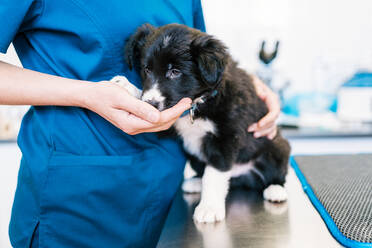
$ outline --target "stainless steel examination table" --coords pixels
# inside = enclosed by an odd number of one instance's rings
[[[265,202],[255,192],[243,191],[234,191],[230,193],[227,205],[227,221],[214,225],[204,225],[195,226],[192,220],[193,209],[199,196],[190,194],[185,200],[183,194],[179,192],[172,206],[158,245],[159,248],[194,248],[203,247],[224,248],[241,247],[266,248],[277,247],[289,248],[293,247],[300,248],[327,248],[340,247],[328,231],[323,221],[303,191],[294,171],[290,169],[286,186],[290,198],[286,204],[278,205]],[[11,248],[7,232],[11,207],[13,199],[21,154],[15,143],[7,144],[0,144],[0,150],[2,155],[2,161],[5,166],[0,167],[0,181],[2,201],[0,208],[0,216],[2,216],[0,223],[0,248]],[[372,153],[372,137],[349,138],[322,138],[290,139],[293,154],[334,154],[357,153]]]
[[[257,192],[238,189],[230,192],[227,201],[227,217],[225,221],[214,224],[195,224],[192,219],[193,211],[201,196],[197,194],[183,194],[180,190],[172,206],[158,245],[159,248],[169,248],[178,247],[193,248],[197,247],[216,248],[250,247],[259,248],[284,247],[282,248],[299,247],[303,248],[310,247],[332,248],[341,246],[331,235],[323,221],[303,190],[299,181],[292,168],[290,168],[286,185],[289,198],[286,203],[278,204],[266,202]],[[324,154],[372,152],[372,138],[333,138],[299,139],[291,140],[292,149],[294,154]]]

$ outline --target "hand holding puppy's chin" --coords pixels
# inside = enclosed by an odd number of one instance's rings
[[[84,96],[82,97],[81,106],[90,110],[96,113],[127,134],[132,135],[148,132],[159,132],[170,128],[181,114],[185,111],[190,108],[191,103],[191,99],[185,98],[180,101],[174,106],[161,112],[149,104],[140,100],[133,96],[126,90],[120,90],[119,86],[105,80],[104,82],[92,83],[87,84],[83,91]]]

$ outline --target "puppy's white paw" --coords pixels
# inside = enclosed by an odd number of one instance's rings
[[[224,203],[219,205],[209,205],[201,203],[195,208],[194,216],[193,217],[195,221],[203,223],[211,223],[225,219],[225,205]]]
[[[129,93],[130,94],[135,97],[139,99],[141,97],[142,91],[135,86],[131,83],[130,83],[126,77],[122,76],[116,76],[109,81],[111,81],[126,89]]]
[[[188,193],[200,193],[202,189],[202,182],[201,178],[198,178],[194,177],[196,178],[185,179],[182,185],[182,188],[183,192]]]
[[[120,86],[125,88],[127,85],[131,84],[127,78],[123,76],[116,76],[114,77],[110,80],[110,81]]]
[[[271,202],[281,202],[286,201],[288,197],[287,194],[287,193],[284,187],[280,185],[275,185],[273,184],[269,186],[263,191],[263,196],[265,200],[267,200]]]

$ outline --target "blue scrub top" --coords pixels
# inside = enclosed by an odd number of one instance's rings
[[[18,139],[18,143],[23,155],[21,164],[9,231],[12,245],[16,247],[29,247],[33,234],[37,229],[39,247],[154,247],[157,241],[172,199],[182,178],[182,174],[185,158],[179,141],[171,139],[158,139],[155,134],[144,134],[129,136],[93,112],[82,108],[47,106],[43,107],[32,107],[24,117]],[[133,83],[140,87],[140,78],[135,72],[129,70],[123,59],[123,51],[126,38],[144,23],[160,26],[171,23],[179,23],[205,30],[200,0],[137,0],[133,1],[117,0],[66,0],[62,1],[40,0],[2,0],[0,6],[1,29],[0,40],[0,52],[5,52],[12,41],[23,66],[28,69],[64,77],[96,82],[109,79],[117,75],[124,75]]]

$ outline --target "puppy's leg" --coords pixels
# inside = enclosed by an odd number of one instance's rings
[[[290,147],[288,142],[280,136],[280,132],[279,134],[275,137],[271,146],[269,146],[265,153],[256,159],[256,167],[259,167],[266,180],[266,187],[263,192],[264,199],[273,202],[281,202],[286,201],[288,197],[286,191],[284,187],[285,179],[288,169],[288,160],[290,151]]]
[[[264,184],[258,184],[257,186],[264,187],[260,189],[263,190],[263,195],[264,199],[273,202],[282,202],[287,200],[287,193],[284,187],[286,172],[286,165],[282,164],[277,164],[278,161],[271,159],[273,158],[272,154],[265,153],[256,158],[255,167],[256,171],[260,174],[263,180]]]
[[[185,179],[182,185],[182,188],[183,192],[192,194],[193,193],[200,193],[202,189],[202,179],[198,177],[193,177],[191,178]]]
[[[142,91],[135,86],[131,83],[130,83],[126,77],[122,76],[116,76],[110,80],[111,82],[115,83],[124,88],[133,96],[139,99],[141,98]]]
[[[189,154],[188,155],[188,163],[187,163],[185,168],[184,179],[185,179],[182,185],[182,188],[185,193],[200,193],[202,188],[202,180],[201,178],[204,172],[205,164],[205,163],[201,161],[197,158],[196,157]],[[188,170],[188,175],[186,175],[186,170]]]
[[[191,166],[190,161],[191,160],[187,160],[184,171],[184,179],[189,179],[194,177],[194,175],[195,177],[197,173],[195,172]]]
[[[202,180],[202,187],[201,200],[199,204],[196,208],[194,214],[194,219],[198,222],[209,222],[209,223],[223,220],[225,217],[225,201],[229,188],[230,171],[224,172],[220,171],[209,165],[205,169],[204,174]]]

